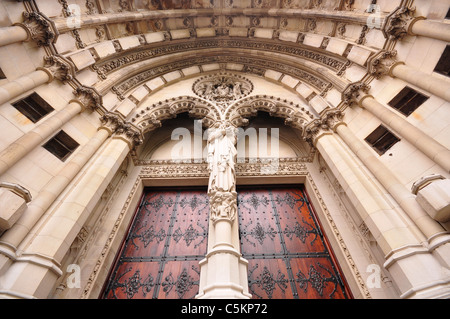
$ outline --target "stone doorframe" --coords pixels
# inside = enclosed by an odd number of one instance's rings
[[[237,185],[292,184],[304,184],[311,201],[354,297],[368,299],[372,298],[373,290],[368,288],[366,284],[367,276],[366,270],[367,264],[374,263],[375,258],[368,247],[356,247],[352,241],[358,241],[361,245],[364,241],[357,230],[359,226],[348,224],[352,222],[342,203],[332,203],[333,199],[339,201],[339,196],[335,194],[330,196],[330,192],[334,192],[330,183],[327,188],[324,183],[325,177],[319,169],[317,162],[313,163],[314,154],[308,158],[292,158],[280,159],[277,172],[269,174],[262,172],[263,163],[237,163],[236,172]],[[120,210],[105,242],[100,254],[95,257],[96,261],[86,281],[83,280],[79,298],[98,298],[104,283],[107,279],[108,273],[134,214],[145,187],[182,186],[207,186],[209,175],[207,168],[208,163],[176,163],[169,161],[150,161],[137,163],[128,176],[128,182],[124,183],[122,190],[123,196],[117,196],[121,200],[127,196]],[[360,257],[353,259],[352,253],[356,256],[365,255],[364,259]],[[327,209],[327,204],[333,205],[333,210]],[[320,193],[327,193],[326,200]],[[347,228],[344,232],[340,231],[340,227]],[[351,250],[346,242],[351,243]],[[345,221],[340,217],[346,215]],[[320,183],[318,188],[316,181]],[[238,237],[238,231],[234,234]]]

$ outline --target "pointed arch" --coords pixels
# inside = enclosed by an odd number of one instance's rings
[[[203,126],[208,127],[218,120],[220,119],[220,112],[213,104],[199,98],[188,96],[179,96],[179,97],[157,102],[143,109],[131,118],[131,122],[133,123],[145,133],[155,129],[162,125],[161,121],[174,118],[181,113],[188,112],[191,117],[199,119],[202,119]]]
[[[271,116],[283,118],[285,120],[285,124],[293,127],[303,132],[305,125],[314,119],[314,115],[303,107],[290,101],[272,96],[262,95],[255,95],[243,99],[229,106],[225,113],[224,117],[237,127],[248,125],[248,118],[256,116],[258,111],[263,111],[268,112]]]

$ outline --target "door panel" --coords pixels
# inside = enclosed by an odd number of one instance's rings
[[[299,298],[318,298],[322,299],[337,298],[349,298],[350,294],[345,284],[322,232],[320,226],[308,201],[304,189],[292,187],[274,188],[246,188],[238,192],[238,205],[241,243],[241,253],[249,262],[249,289],[254,298],[276,298],[280,299]]]
[[[199,269],[198,262],[206,256],[208,224],[209,204],[205,190],[151,191],[147,191],[143,198],[107,283],[103,298],[134,299],[167,298],[192,298],[198,293],[199,277]]]

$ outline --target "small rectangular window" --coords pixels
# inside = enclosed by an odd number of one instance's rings
[[[45,100],[36,93],[34,93],[12,104],[15,108],[34,123],[38,122],[42,118],[54,110]]]
[[[381,125],[375,129],[370,135],[365,138],[365,141],[371,145],[379,155],[382,155],[396,143],[401,140],[398,138],[383,126]]]
[[[450,45],[447,45],[444,51],[435,68],[434,71],[435,72],[442,74],[446,76],[450,76]]]
[[[402,113],[406,116],[408,116],[412,113],[429,98],[422,94],[407,86],[401,90],[388,104],[390,106],[396,109]]]
[[[62,161],[65,161],[75,150],[79,145],[75,140],[71,138],[68,134],[61,130],[61,131],[43,145],[43,147],[57,157]]]

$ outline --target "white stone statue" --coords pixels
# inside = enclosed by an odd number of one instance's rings
[[[209,129],[208,136],[208,166],[210,171],[209,188],[208,192],[213,191],[230,192],[235,190],[235,163],[237,155],[237,151],[235,146],[236,142],[236,128],[228,123],[216,122],[213,127]]]

